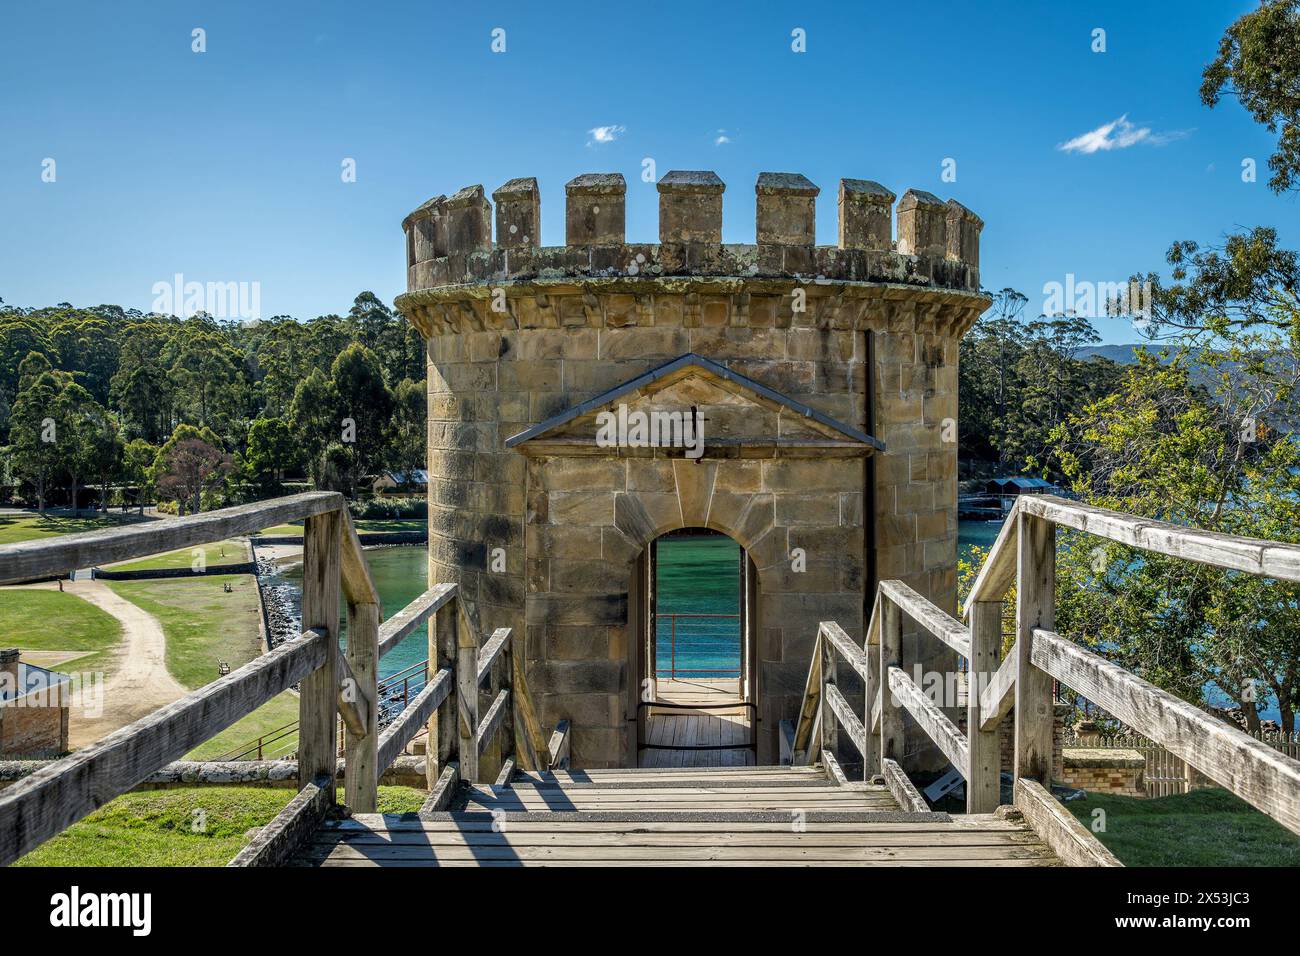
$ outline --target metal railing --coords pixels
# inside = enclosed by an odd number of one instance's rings
[[[735,646],[736,663],[734,667],[722,668],[697,667],[688,665],[678,666],[678,652],[679,646],[686,651],[717,648],[717,642],[711,639],[701,640],[701,636],[712,639],[713,635],[698,634],[688,636],[679,642],[677,619],[720,619],[740,621],[741,614],[674,613],[656,613],[656,646],[655,677],[674,679],[680,677],[741,677],[740,633],[737,627]],[[669,620],[669,668],[662,667],[658,646],[661,637],[659,623],[665,619]]]
[[[428,682],[427,658],[381,679],[377,685],[378,715],[380,729],[391,723],[409,706],[411,701]],[[296,756],[297,736],[300,721],[295,720],[241,744],[222,754],[209,759],[217,762],[251,760],[292,759]],[[344,728],[340,719],[340,754],[344,753],[341,743],[345,738]]]

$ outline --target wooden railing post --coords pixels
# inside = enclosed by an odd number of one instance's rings
[[[836,685],[837,679],[837,662],[834,650],[829,640],[819,633],[816,649],[821,656],[821,719],[820,723],[821,735],[820,748],[817,754],[817,761],[821,760],[823,751],[827,751],[838,759],[838,720],[830,702],[827,687]]]
[[[463,598],[457,597],[455,614],[457,646],[456,671],[458,726],[458,753],[461,779],[470,784],[479,783],[479,754],[477,744],[477,732],[479,724],[479,690],[477,674],[478,654],[478,644],[463,604]]]
[[[305,521],[302,596],[302,630],[317,629],[325,631],[328,637],[324,663],[301,681],[299,708],[298,779],[299,790],[321,777],[328,778],[328,801],[334,803],[337,753],[337,706],[338,686],[336,661],[338,656],[342,518],[338,510],[309,517]]]
[[[969,750],[969,774],[966,782],[967,813],[991,813],[999,806],[1001,789],[999,732],[995,726],[991,731],[981,731],[980,693],[990,677],[998,668],[1000,655],[1002,603],[997,601],[982,601],[972,605],[970,615],[971,654],[968,660],[967,689],[967,735]]]
[[[426,743],[426,780],[431,793],[437,784],[446,765],[458,752],[457,706],[458,692],[453,684],[452,691],[431,716],[427,724],[428,732]],[[427,680],[432,681],[437,673],[444,668],[455,669],[457,654],[457,631],[456,624],[458,597],[437,611],[427,627],[427,645],[428,649]]]
[[[1052,677],[1031,662],[1035,628],[1054,630],[1056,543],[1056,528],[1052,522],[1017,509],[1019,522],[1017,562],[1016,656],[1014,777],[1036,780],[1046,788],[1051,784],[1053,718]]]
[[[512,647],[511,660],[511,696],[514,724],[514,748],[517,763],[522,770],[537,771],[548,769],[543,762],[547,752],[548,739],[543,733],[533,705],[527,683],[524,638],[517,632],[512,632],[512,642],[519,641],[518,647]]]
[[[490,783],[495,780],[501,768],[503,756],[501,741],[503,736],[500,728],[483,741],[480,753],[478,771],[482,780]],[[507,640],[496,660],[488,670],[485,680],[489,702],[495,702],[503,684],[502,675],[501,656],[508,654],[510,641]],[[508,721],[513,708],[507,707],[502,721]]]
[[[517,698],[519,690],[514,683],[514,673],[513,656],[516,640],[516,632],[512,629],[510,638],[506,642],[502,650],[502,657],[497,667],[501,683],[510,691],[510,705],[505,712],[498,737],[505,744],[500,748],[505,758],[513,760],[517,767],[520,762],[519,748],[517,744],[516,715],[518,709]]]
[[[888,675],[891,667],[901,667],[902,631],[902,613],[893,600],[882,594],[880,598],[881,617],[879,678],[881,691],[879,756],[881,760],[890,759],[902,764],[905,742],[902,708],[890,692]]]
[[[343,688],[343,693],[355,693],[357,699],[369,700],[367,733],[359,736],[345,727],[345,795],[348,806],[355,812],[374,813],[377,807],[379,718],[377,681],[378,663],[379,606],[373,603],[348,604],[348,636],[346,654],[355,688]]]

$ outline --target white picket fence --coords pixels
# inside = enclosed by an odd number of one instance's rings
[[[1186,763],[1156,742],[1140,735],[1089,735],[1083,739],[1067,734],[1063,742],[1065,748],[1078,747],[1133,750],[1142,754],[1146,761],[1143,776],[1147,797],[1154,797],[1186,793],[1189,788],[1189,775]],[[1300,732],[1286,733],[1260,731],[1249,735],[1292,758],[1300,759]],[[1206,786],[1215,786],[1213,782],[1193,770],[1191,777],[1193,789]]]

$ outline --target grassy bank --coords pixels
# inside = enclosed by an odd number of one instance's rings
[[[225,660],[234,669],[262,654],[259,626],[260,615],[256,579],[250,575],[215,575],[172,579],[114,582],[105,582],[115,592],[156,617],[162,625],[167,641],[166,658],[167,668],[178,681],[191,689],[203,686],[218,678],[218,661]],[[186,755],[191,759],[214,759],[298,719],[298,697],[287,690]],[[276,742],[267,757],[291,754],[297,744],[294,736]],[[225,584],[231,585],[231,592],[225,592]]]
[[[75,517],[70,515],[54,514],[41,515],[35,512],[0,513],[0,544],[7,544],[105,528],[141,519],[137,516],[113,514],[108,515],[98,514]]]
[[[192,568],[196,557],[195,552],[201,549],[196,547],[178,550],[148,557],[143,559],[107,566],[114,571],[154,570],[161,569]],[[201,546],[205,566],[212,567],[223,565],[246,563],[251,560],[247,545],[243,539],[232,539]]]
[[[167,641],[166,660],[168,669],[179,682],[190,688],[202,687],[218,677],[218,661],[225,660],[234,668],[248,662],[261,653],[259,622],[260,615],[256,581],[252,575],[214,575],[183,578],[116,582],[105,582],[114,592],[156,617],[162,625]]]
[[[190,752],[185,759],[198,760],[214,760],[253,744],[256,740],[298,720],[299,712],[299,698],[295,693],[285,691]],[[274,741],[267,741],[262,755],[264,759],[282,759],[295,752],[297,745],[296,729]],[[255,753],[246,759],[255,759]]]
[[[1087,827],[1092,830],[1096,810],[1104,811],[1104,829],[1095,833],[1099,840],[1127,866],[1177,866],[1200,867],[1259,866],[1300,866],[1300,838],[1230,793],[1218,788],[1193,791],[1188,794],[1146,799],[1090,793],[1087,799],[1063,804]]]
[[[251,838],[251,831],[268,823],[293,798],[295,791],[286,788],[198,787],[127,794],[114,800],[16,862],[14,866],[222,866],[229,862]],[[406,787],[379,787],[378,811],[394,813],[418,810],[426,793]]]
[[[121,625],[112,616],[71,593],[50,589],[7,588],[0,599],[0,641],[5,646],[17,646],[24,652],[23,659],[30,663],[56,670],[66,667],[78,671],[111,673],[114,668],[113,650],[122,638]]]

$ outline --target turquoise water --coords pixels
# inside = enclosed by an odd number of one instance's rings
[[[992,546],[1002,526],[1002,521],[959,521],[958,550],[959,558],[970,559],[972,549],[975,545],[986,550]]]
[[[723,536],[664,537],[657,544],[656,577],[656,677],[734,678],[740,676],[741,661],[740,586],[740,546],[733,540]],[[673,615],[728,615],[724,617],[669,617]]]
[[[366,550],[365,555],[386,616],[391,616],[407,605],[426,590],[427,552],[423,546],[393,546]],[[381,679],[400,672],[427,658],[427,625],[422,625],[381,659],[379,675]],[[300,614],[302,565],[296,565],[262,579],[264,590],[281,585],[288,585],[280,591],[291,604],[294,615]]]

